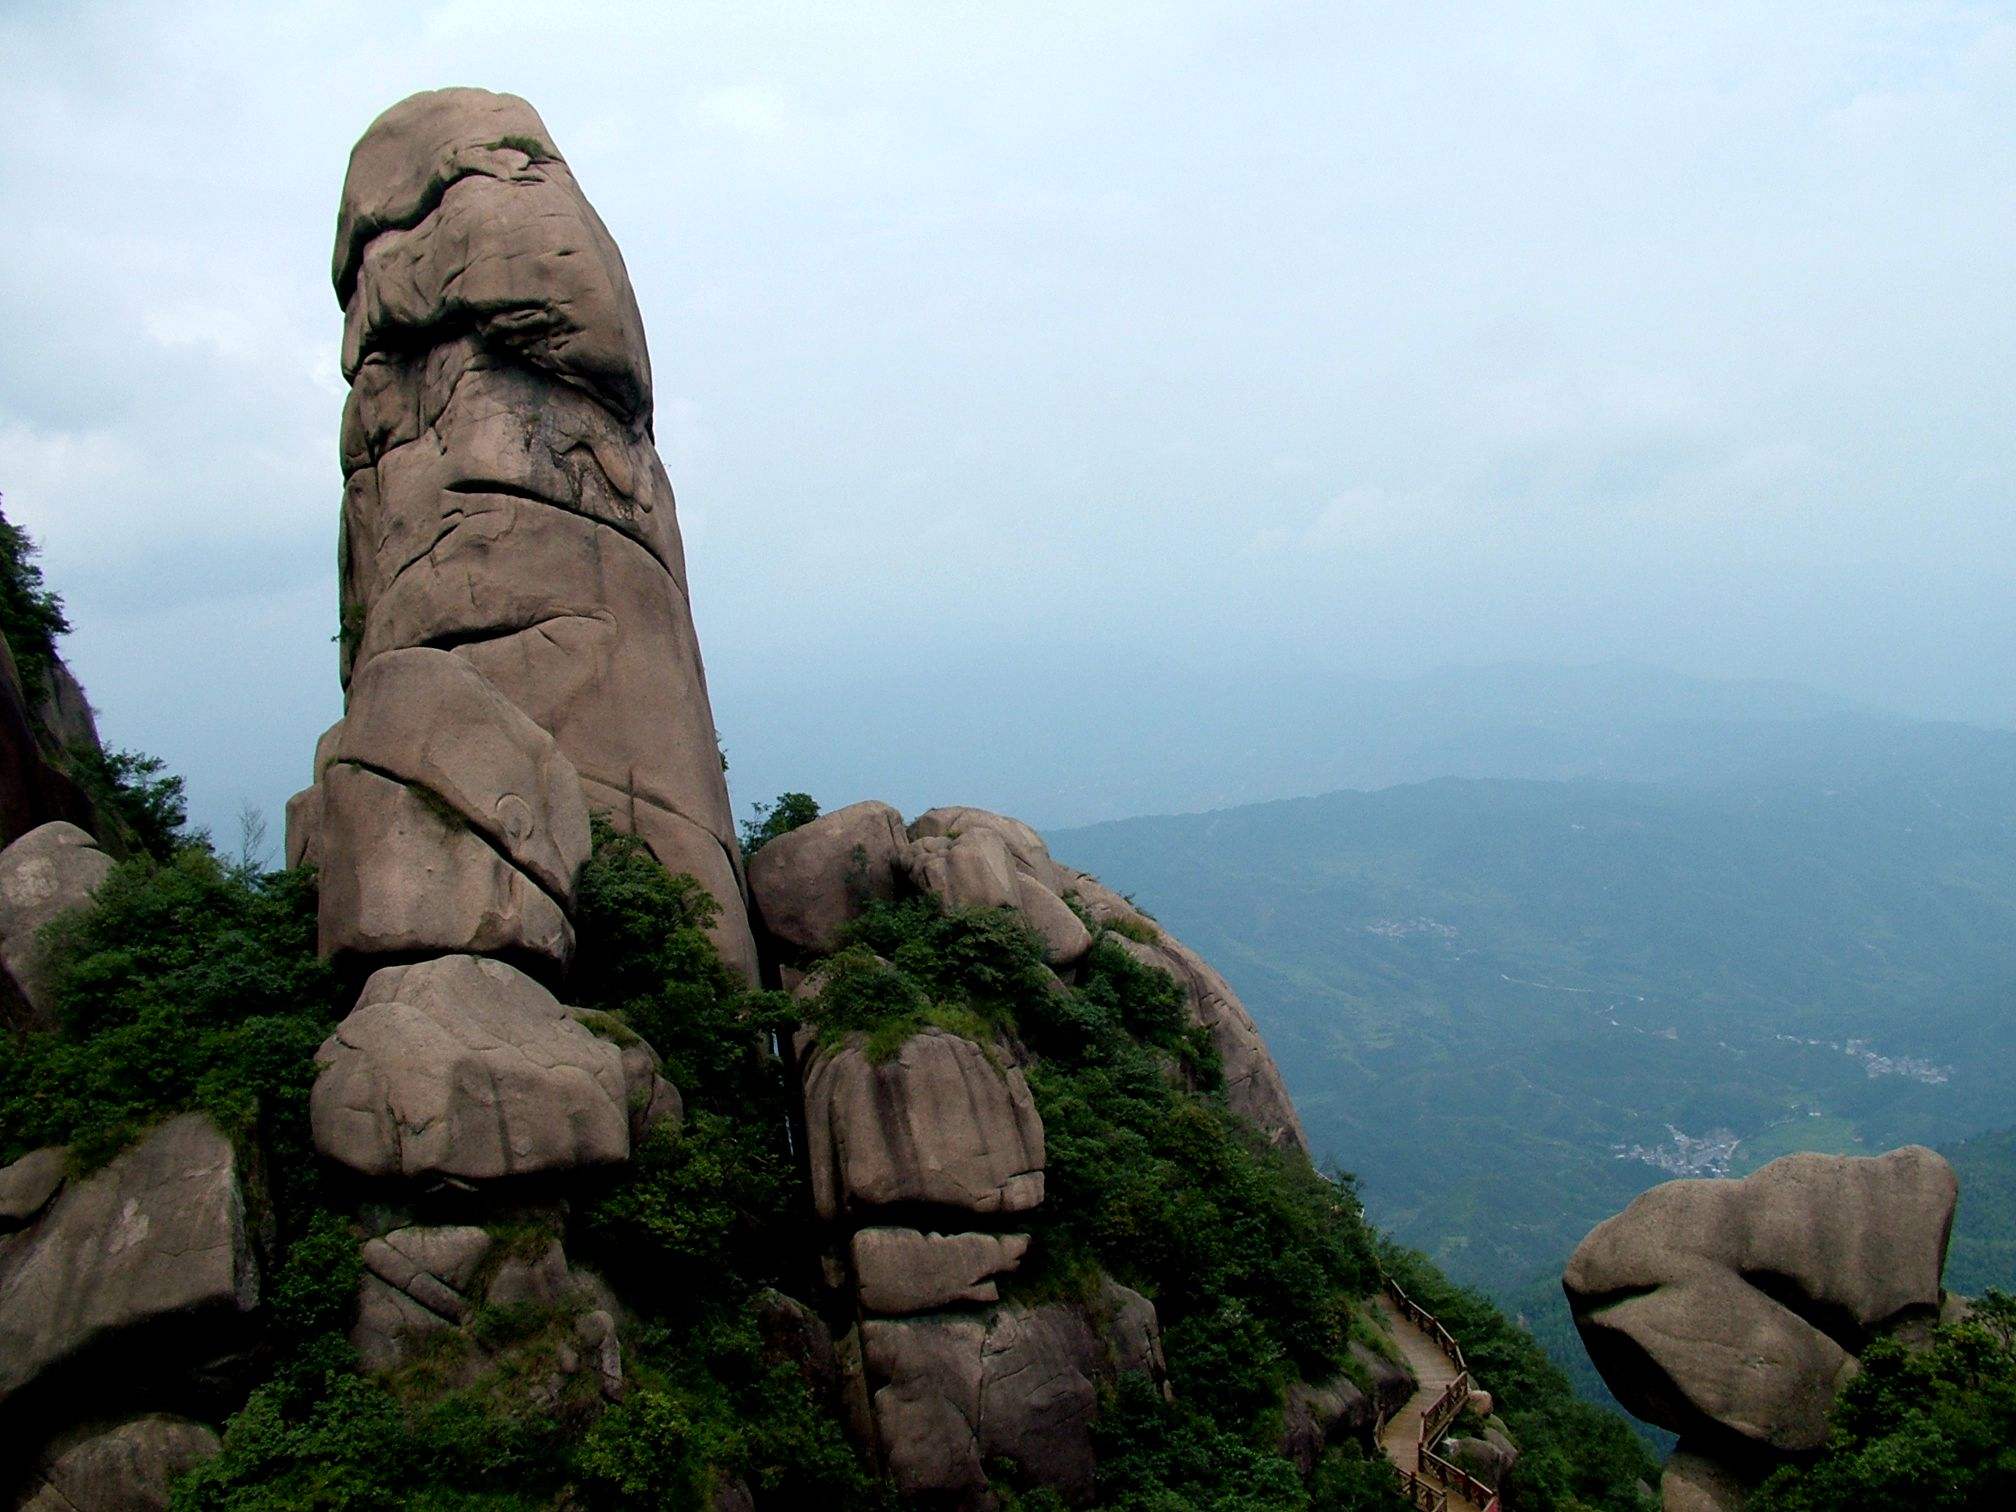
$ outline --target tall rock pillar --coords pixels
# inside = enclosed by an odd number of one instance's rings
[[[318,752],[317,786],[290,808],[290,850],[323,868],[325,951],[403,957],[442,949],[562,959],[571,947],[567,926],[568,786],[576,781],[586,806],[643,839],[669,871],[694,874],[722,905],[715,937],[726,959],[756,977],[739,857],[690,604],[673,493],[653,443],[651,375],[642,322],[621,256],[535,111],[515,96],[452,88],[414,95],[379,116],[353,150],[339,211],[333,275],[345,316],[342,361],[351,389],[343,420],[342,635],[346,720]]]

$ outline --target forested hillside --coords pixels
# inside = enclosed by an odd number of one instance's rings
[[[1448,781],[1085,828],[1059,840],[1116,883],[1155,898],[1172,924],[1221,961],[1274,1044],[1318,1152],[1334,1152],[1359,1174],[1374,1218],[1515,1307],[1594,1223],[1670,1175],[1741,1173],[1791,1149],[1877,1150],[1905,1141],[1945,1142],[2004,1122],[2016,1050],[2016,737],[1984,731],[1901,725],[1880,741],[1802,740],[1696,783]]]

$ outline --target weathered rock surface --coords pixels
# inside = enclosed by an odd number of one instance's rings
[[[662,1059],[653,1047],[626,1027],[616,1030],[604,1015],[570,1007],[569,1013],[592,1032],[618,1046],[630,1115],[631,1140],[634,1148],[657,1125],[668,1122],[675,1130],[684,1125],[684,1100],[678,1089],[662,1075]]]
[[[981,829],[949,836],[929,836],[911,841],[903,861],[911,882],[920,891],[937,896],[948,910],[975,908],[1015,908],[1020,898],[1011,854],[996,831]]]
[[[1043,1127],[1020,1069],[995,1063],[974,1042],[935,1028],[914,1035],[885,1063],[872,1062],[859,1035],[836,1047],[811,1051],[803,1071],[810,1176],[816,1209],[827,1220],[897,1204],[927,1204],[978,1213],[1015,1213],[1033,1208],[1043,1200]]]
[[[324,778],[317,842],[319,944],[323,953],[341,959],[468,951],[565,961],[573,949],[573,929],[559,903],[450,811],[419,790],[360,766],[338,762]]]
[[[66,1180],[66,1148],[51,1146],[36,1150],[0,1170],[0,1233],[9,1232],[24,1226],[45,1208]]]
[[[369,978],[356,1008],[317,1053],[318,1075],[311,1096],[311,1118],[317,1150],[366,1176],[479,1180],[623,1161],[630,1152],[630,1110],[621,1050],[589,1032],[538,983],[504,963],[457,954],[411,966],[385,968]]]
[[[959,1504],[984,1493],[987,1462],[1006,1459],[1027,1479],[1077,1503],[1091,1496],[1096,1461],[1091,1438],[1099,1384],[1138,1368],[1139,1346],[1130,1342],[1117,1352],[1084,1309],[1063,1304],[1009,1305],[984,1315],[950,1314],[917,1319],[869,1320],[861,1326],[863,1356],[872,1395],[874,1426],[890,1475],[905,1495],[945,1497]],[[1139,1310],[1117,1299],[1106,1310],[1110,1316],[1131,1317]]]
[[[174,1479],[221,1451],[219,1435],[206,1425],[170,1415],[152,1414],[60,1443],[35,1469],[32,1489],[20,1506],[23,1512],[166,1512]]]
[[[1757,1465],[1744,1468],[1695,1450],[1684,1440],[1667,1460],[1662,1473],[1659,1490],[1663,1512],[1740,1512],[1760,1478]]]
[[[49,1369],[92,1350],[131,1340],[135,1355],[122,1364],[141,1374],[194,1366],[239,1337],[238,1322],[259,1304],[260,1284],[239,1164],[230,1142],[201,1114],[185,1114],[169,1121],[86,1179],[68,1182],[33,1223],[0,1239],[0,1402],[33,1384]],[[173,1338],[151,1325],[180,1324]]]
[[[471,1286],[495,1242],[484,1229],[464,1226],[408,1226],[365,1241],[360,1254],[364,1268],[359,1284],[358,1312],[350,1337],[367,1368],[386,1371],[403,1362],[414,1339],[463,1323],[476,1302]]]
[[[915,1229],[875,1226],[856,1231],[849,1247],[861,1307],[869,1312],[889,1316],[916,1313],[963,1303],[991,1303],[998,1300],[998,1276],[1015,1270],[1031,1245],[1028,1235],[972,1233],[953,1234],[927,1233]]]
[[[1518,1459],[1518,1451],[1504,1434],[1494,1429],[1486,1429],[1481,1434],[1450,1437],[1441,1450],[1444,1457],[1491,1488],[1497,1489]]]
[[[1864,1343],[1881,1331],[1939,1312],[1941,1276],[1958,1187],[1948,1163],[1930,1150],[1912,1145],[1872,1159],[1804,1154],[1786,1157],[1741,1180],[1685,1180],[1657,1186],[1591,1232],[1569,1261],[1563,1283],[1588,1352],[1619,1399],[1634,1413],[1700,1442],[1779,1453],[1809,1451],[1824,1441],[1828,1409]]]
[[[1015,870],[1033,878],[1053,893],[1062,893],[1065,874],[1052,859],[1045,842],[1033,828],[1020,820],[970,806],[947,806],[928,810],[909,825],[908,834],[914,839],[954,837],[981,832],[993,833],[1008,851]]]
[[[1350,1439],[1364,1440],[1371,1434],[1375,1420],[1371,1399],[1347,1377],[1341,1375],[1323,1383],[1293,1382],[1286,1391],[1283,1404],[1283,1427],[1280,1451],[1305,1476],[1311,1473],[1327,1448]]]
[[[13,1001],[26,1004],[30,1021],[13,1027],[51,1027],[54,1023],[54,1005],[40,931],[58,916],[86,905],[113,868],[113,861],[82,828],[61,820],[40,825],[0,851],[0,963],[19,995]]]
[[[32,706],[5,635],[0,633],[0,845],[11,843],[41,825],[61,819],[94,831],[101,822],[90,799],[77,784],[49,758],[48,746],[60,738],[42,724],[48,704]]]
[[[354,678],[334,757],[428,792],[450,808],[565,908],[572,905],[577,874],[590,855],[588,811],[579,776],[551,736],[494,688],[462,657],[418,646],[374,657]]]
[[[1371,1399],[1374,1412],[1389,1417],[1400,1410],[1411,1398],[1418,1388],[1418,1382],[1406,1367],[1360,1343],[1354,1342],[1349,1347],[1349,1355],[1364,1371],[1371,1383]]]
[[[381,115],[354,150],[340,210],[334,272],[345,314],[344,369],[353,384],[344,424],[343,676],[354,684],[386,652],[431,646],[461,659],[558,744],[580,776],[588,804],[644,839],[664,865],[694,874],[723,905],[714,933],[725,957],[754,980],[756,968],[728,799],[689,604],[673,494],[651,440],[651,379],[641,320],[621,257],[534,110],[517,98],[458,88],[416,95]]]
[[[896,898],[902,876],[902,859],[908,843],[900,813],[886,804],[866,800],[829,813],[771,840],[748,860],[748,880],[754,908],[768,934],[793,950],[822,955],[836,947],[840,930],[870,903]]]

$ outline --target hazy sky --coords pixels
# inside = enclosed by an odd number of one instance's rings
[[[157,750],[189,775],[199,817],[224,830],[241,797],[272,811],[308,774],[313,737],[339,710],[333,645],[339,318],[326,268],[346,151],[376,112],[416,88],[475,83],[533,101],[624,250],[653,342],[660,442],[677,488],[717,715],[738,773],[820,772],[820,749],[749,752],[782,699],[829,707],[832,745],[860,726],[913,728],[920,746],[964,705],[1026,704],[1030,760],[1069,762],[1043,735],[1051,712],[1092,706],[1134,668],[1323,666],[1390,674],[1467,661],[1645,659],[1702,675],[1791,677],[1904,711],[2008,723],[2016,693],[2016,5],[1956,3],[1090,4],[682,4],[88,5],[7,0],[0,10],[0,488],[80,624],[68,647],[114,742]],[[892,670],[937,696],[878,702]]]

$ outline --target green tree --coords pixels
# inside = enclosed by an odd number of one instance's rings
[[[771,840],[816,819],[821,811],[819,805],[810,795],[800,792],[784,792],[772,803],[752,803],[752,817],[741,825],[741,845],[745,858],[755,853]]]
[[[20,676],[26,702],[32,710],[49,692],[49,674],[56,653],[55,640],[71,630],[60,596],[48,588],[36,560],[38,548],[25,530],[7,521],[0,508],[0,623]]]

